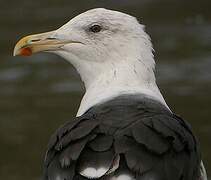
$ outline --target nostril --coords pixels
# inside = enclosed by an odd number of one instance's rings
[[[36,42],[42,40],[40,39],[32,39],[31,42]]]
[[[49,40],[55,40],[57,38],[53,38],[50,37],[45,39]]]
[[[34,42],[42,41],[41,40],[43,39],[33,39],[29,41],[33,43]],[[46,38],[46,40],[55,40],[57,38],[53,38],[49,37],[50,38]]]

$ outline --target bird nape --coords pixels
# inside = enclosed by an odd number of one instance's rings
[[[144,26],[139,23],[134,17],[120,12],[100,8],[90,10],[79,15],[74,18],[57,30],[45,33],[27,36],[19,41],[16,45],[14,51],[14,55],[20,55],[27,56],[37,52],[50,52],[55,53],[63,57],[75,67],[80,75],[85,86],[86,90],[76,117],[66,123],[63,127],[59,128],[51,138],[48,147],[44,164],[44,178],[47,180],[98,179],[123,180],[207,180],[206,172],[201,159],[199,145],[188,123],[173,113],[167,105],[156,84],[154,72],[155,64],[152,45],[149,37],[144,30]]]

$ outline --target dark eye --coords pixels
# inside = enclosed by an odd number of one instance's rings
[[[91,31],[95,33],[100,32],[102,28],[101,27],[100,25],[94,24],[96,25],[92,25],[90,28],[90,32]]]

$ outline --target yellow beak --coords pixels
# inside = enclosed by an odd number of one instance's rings
[[[50,31],[52,32],[48,32],[40,34],[30,35],[25,37],[18,41],[16,45],[15,46],[13,54],[15,56],[19,55],[24,56],[29,56],[33,54],[33,53],[45,51],[54,51],[59,49],[66,44],[71,43],[80,43],[68,40],[63,40],[56,38],[54,38],[55,31]]]

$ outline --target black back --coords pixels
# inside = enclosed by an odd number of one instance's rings
[[[50,180],[55,180],[88,179],[92,178],[97,179],[110,179],[113,177],[119,177],[126,174],[130,179],[145,180],[199,180],[199,174],[200,164],[201,158],[197,142],[188,123],[172,113],[162,104],[143,95],[123,95],[102,104],[94,106],[81,116],[73,119],[57,130],[55,134],[51,137],[48,147],[44,164],[44,178]],[[96,169],[103,166],[103,170],[99,173],[92,173],[85,170],[90,167]]]

